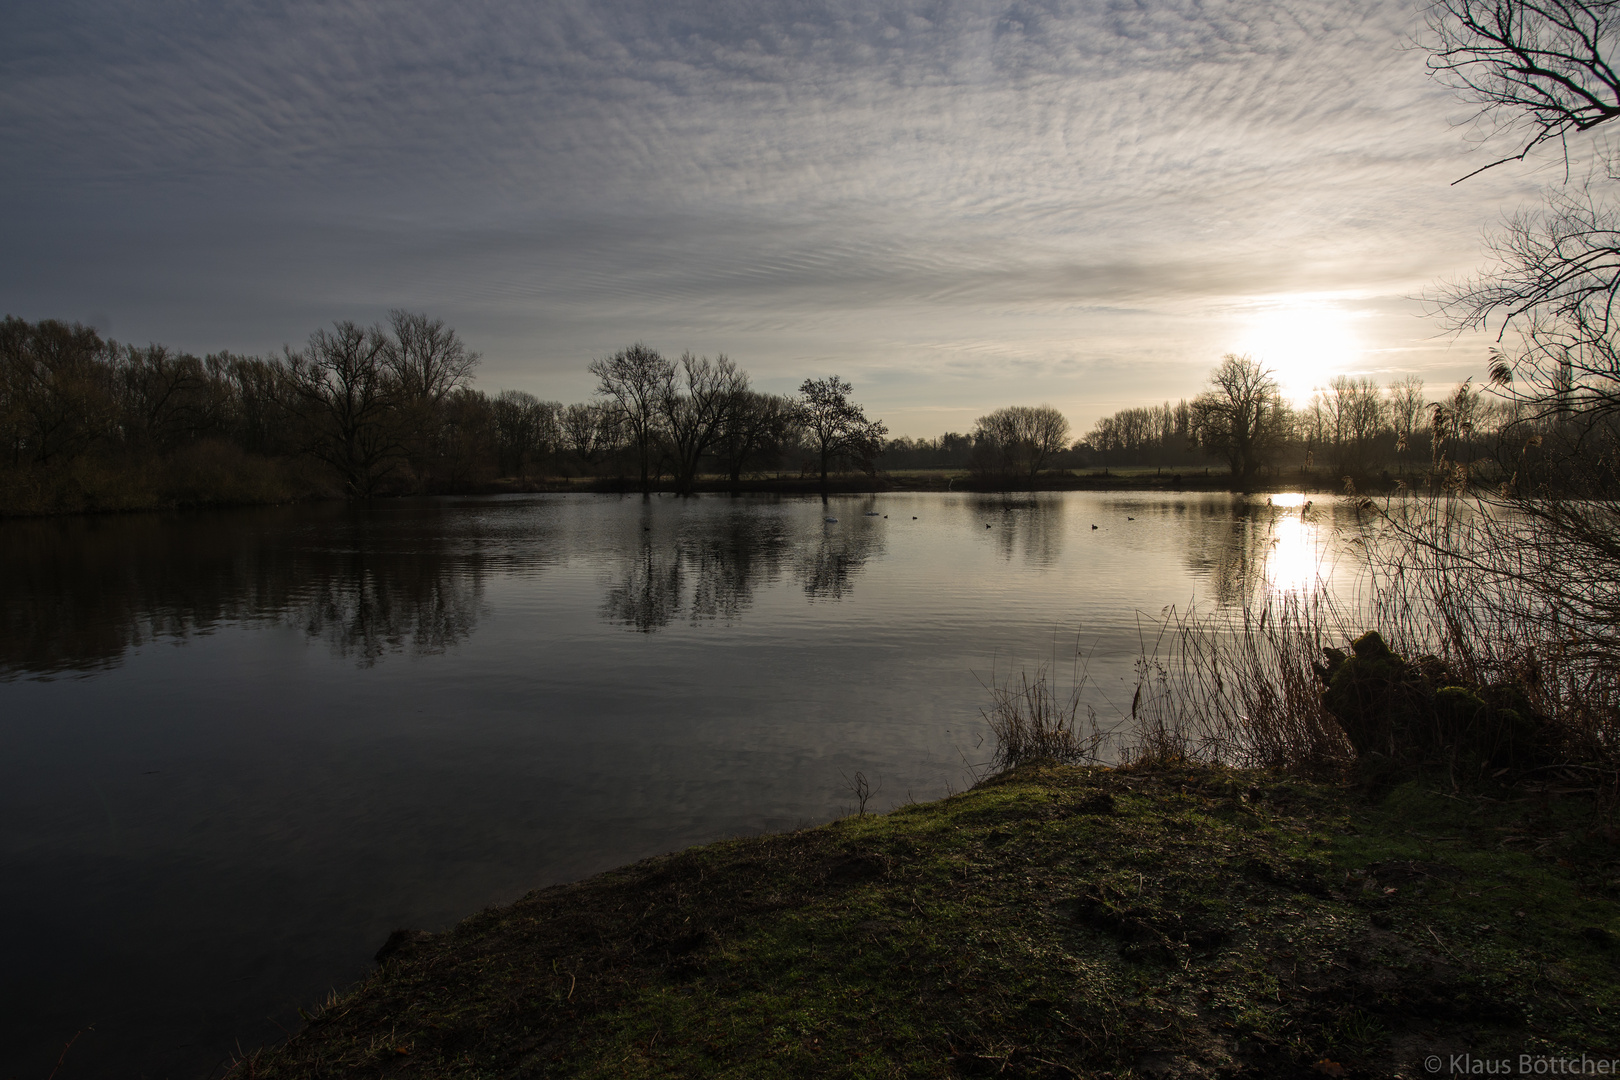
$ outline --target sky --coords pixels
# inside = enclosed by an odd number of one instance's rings
[[[275,353],[337,319],[372,322],[399,306],[445,318],[483,358],[476,385],[574,402],[591,396],[588,362],[639,340],[668,353],[728,354],[765,390],[790,393],[805,378],[839,374],[895,435],[969,431],[975,418],[1002,405],[1052,403],[1083,434],[1100,415],[1195,394],[1224,352],[1247,352],[1272,368],[1297,400],[1338,373],[1386,381],[1416,372],[1436,388],[1484,371],[1486,338],[1452,336],[1424,313],[1423,294],[1484,266],[1482,232],[1531,199],[1562,163],[1504,167],[1452,186],[1491,157],[1465,105],[1425,74],[1421,3],[1378,0],[966,0],[962,2],[351,0],[269,3],[240,0],[16,0],[0,42],[0,306],[15,316],[87,322],[118,340],[204,352]]]

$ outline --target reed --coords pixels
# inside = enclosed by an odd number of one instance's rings
[[[1411,655],[1428,653],[1439,657],[1459,681],[1474,685],[1508,684],[1518,688],[1547,726],[1560,760],[1620,766],[1620,660],[1613,606],[1602,594],[1617,587],[1607,578],[1616,563],[1578,545],[1561,545],[1548,535],[1545,520],[1477,500],[1438,498],[1393,505],[1381,511],[1384,539],[1369,556],[1376,585],[1373,616],[1394,628],[1390,639]],[[1620,555],[1620,537],[1611,537],[1612,555]]]
[[[1528,703],[1537,728],[1537,767],[1578,764],[1597,771],[1620,793],[1620,669],[1609,652],[1591,645],[1611,629],[1574,625],[1568,604],[1546,595],[1547,568],[1529,574],[1523,563],[1536,553],[1503,541],[1510,533],[1487,506],[1437,498],[1375,505],[1364,499],[1355,535],[1337,538],[1342,557],[1351,560],[1351,584],[1331,589],[1321,577],[1310,588],[1278,592],[1259,585],[1235,606],[1164,610],[1144,638],[1131,705],[1103,725],[1082,699],[1080,681],[1067,698],[1050,685],[1046,666],[994,686],[987,718],[998,742],[997,763],[1006,767],[1039,757],[1135,764],[1197,762],[1284,769],[1307,774],[1341,769],[1357,757],[1344,728],[1324,703],[1324,659],[1375,629],[1398,656],[1423,663],[1447,686],[1508,689]],[[1428,757],[1457,759],[1457,747],[1430,747]]]
[[[1128,764],[1202,762],[1311,771],[1344,763],[1352,755],[1343,731],[1324,706],[1315,666],[1324,646],[1334,639],[1342,620],[1324,589],[1305,594],[1267,595],[1234,611],[1166,610],[1154,643],[1137,661],[1137,683],[1119,747],[1119,760]]]
[[[993,703],[981,711],[997,743],[992,765],[1002,770],[1037,761],[1068,763],[1097,763],[1110,734],[1099,726],[1095,712],[1087,705],[1085,723],[1079,720],[1085,676],[1078,657],[1070,689],[1065,695],[1050,678],[1048,665],[1040,665],[1032,676],[1026,670],[1013,677],[983,683]]]

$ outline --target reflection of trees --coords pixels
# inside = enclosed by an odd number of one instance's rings
[[[818,538],[809,538],[798,550],[795,573],[808,596],[818,599],[838,599],[853,589],[853,579],[873,554],[880,553],[875,529],[858,520],[847,528],[825,532]]]
[[[1063,502],[1055,499],[1001,496],[974,498],[972,507],[976,512],[1000,519],[994,535],[1003,560],[1010,561],[1021,554],[1023,563],[1036,566],[1048,566],[1054,564],[1062,553],[1066,528]]]
[[[773,579],[779,574],[783,554],[789,542],[777,522],[762,522],[753,516],[730,516],[723,529],[695,541],[688,550],[688,562],[693,572],[694,586],[690,611],[693,622],[703,620],[733,622],[750,605],[756,584]]]
[[[370,667],[388,653],[412,652],[419,655],[440,653],[472,635],[483,588],[479,574],[446,573],[436,560],[410,559],[377,559],[373,554],[357,554],[346,570],[311,581],[288,616],[310,636],[325,639],[339,656],[355,659],[360,666]]]
[[[880,546],[880,528],[863,517],[831,530],[804,524],[797,533],[786,521],[745,511],[712,519],[683,522],[679,538],[659,546],[644,523],[642,541],[625,559],[608,586],[601,612],[605,620],[646,633],[662,629],[681,617],[693,622],[737,622],[752,604],[756,588],[779,577],[790,560],[794,577],[814,599],[837,599],[852,590],[854,577]]]
[[[651,541],[644,541],[639,552],[630,560],[622,581],[610,588],[602,608],[603,617],[611,622],[627,625],[645,634],[667,626],[680,608],[683,590],[683,562],[680,552],[664,553],[656,550]]]
[[[669,550],[657,548],[651,538],[644,538],[636,552],[625,560],[622,576],[610,586],[601,611],[606,620],[647,633],[665,627],[684,612],[691,622],[714,621],[734,622],[751,604],[756,586],[778,576],[788,541],[779,524],[746,514],[737,514],[688,528]],[[690,598],[686,594],[686,582],[691,582]]]
[[[156,638],[207,634],[224,622],[284,620],[328,641],[337,652],[369,666],[388,652],[438,652],[467,638],[474,629],[482,593],[481,576],[465,552],[478,550],[478,537],[442,535],[436,510],[390,514],[386,527],[368,520],[367,512],[325,506],[205,514],[59,519],[5,523],[0,535],[0,677],[95,670],[118,664],[128,649]],[[422,513],[435,521],[420,529]]]
[[[1194,576],[1207,580],[1209,596],[1221,605],[1233,605],[1254,594],[1263,582],[1266,556],[1269,545],[1269,526],[1276,511],[1262,503],[1257,505],[1241,498],[1227,503],[1195,503],[1187,507],[1188,565]]]

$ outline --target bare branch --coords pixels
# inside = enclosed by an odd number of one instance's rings
[[[1620,0],[1435,0],[1428,12],[1428,65],[1431,75],[1479,108],[1475,119],[1514,139],[1518,150],[1468,174],[1463,180],[1510,161],[1520,160],[1542,144],[1595,128],[1620,114],[1620,76],[1609,62],[1608,36],[1620,18]]]

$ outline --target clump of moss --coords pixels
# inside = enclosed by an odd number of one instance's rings
[[[1324,650],[1328,662],[1316,669],[1324,685],[1323,704],[1338,721],[1358,756],[1378,754],[1394,760],[1431,759],[1438,755],[1464,759],[1492,769],[1522,769],[1545,763],[1548,747],[1546,719],[1536,715],[1522,689],[1508,682],[1484,686],[1469,685],[1451,673],[1438,657],[1422,656],[1410,661],[1393,652],[1377,631],[1369,631],[1352,643],[1350,654],[1331,648]]]

